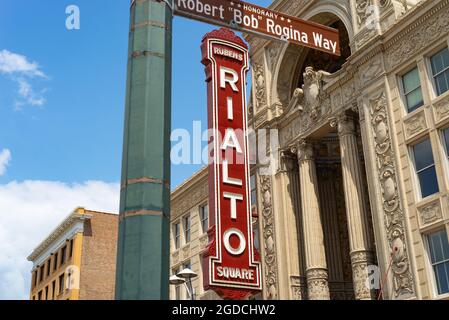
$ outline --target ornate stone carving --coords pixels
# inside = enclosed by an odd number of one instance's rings
[[[419,134],[428,128],[426,119],[425,112],[423,109],[422,111],[415,115],[404,120],[404,126],[406,139],[409,139]]]
[[[253,79],[255,95],[256,100],[255,103],[256,108],[256,112],[258,111],[267,104],[266,94],[266,90],[265,73],[264,68],[262,64],[257,62],[253,62],[252,66],[253,68]]]
[[[368,16],[368,8],[371,4],[371,0],[356,0],[355,6],[356,8],[357,19],[357,23],[359,28],[363,26],[363,25],[366,21]]]
[[[276,42],[272,42],[271,44],[266,47],[266,55],[268,67],[271,72],[274,72],[282,47],[282,45]]]
[[[355,40],[357,48],[358,49],[362,48],[365,45],[375,36],[379,33],[378,32],[375,28],[365,28],[356,35]]]
[[[382,63],[382,59],[380,55],[378,55],[370,60],[370,61],[361,66],[359,74],[360,74],[361,86],[364,86],[382,74],[383,68]]]
[[[295,154],[297,154],[298,160],[299,161],[309,161],[313,160],[314,156],[314,152],[313,145],[308,141],[304,139],[300,139],[297,144],[291,148],[291,152]]]
[[[315,269],[311,269],[307,270],[306,275],[307,273],[307,278],[308,296],[310,300],[328,300],[330,295],[329,293],[328,278],[328,273],[326,269],[317,268]]]
[[[367,267],[372,263],[372,253],[365,251],[360,251],[356,252],[351,252],[351,259],[353,278],[354,294],[357,299],[366,300],[370,300],[374,298],[374,292],[366,285],[366,281],[369,275]]]
[[[304,74],[304,84],[303,88],[304,98],[304,103],[307,110],[311,118],[315,119],[323,113],[320,107],[322,107],[323,98],[323,80],[325,76],[329,76],[330,73],[323,71],[314,71],[312,67],[306,67]]]
[[[302,111],[300,118],[302,132],[305,132],[310,126],[328,115],[331,111],[331,102],[330,95],[322,89],[326,78],[330,76],[330,74],[324,71],[314,71],[312,67],[306,67],[304,74],[304,84],[302,88],[295,89],[294,94],[288,105],[287,110],[295,107]]]
[[[265,284],[264,288],[266,291],[266,299],[278,299],[278,282],[277,259],[275,237],[275,230],[272,200],[272,184],[271,177],[266,175],[260,175],[260,190],[262,206],[262,223],[264,247],[265,273]]]
[[[433,104],[434,113],[436,122],[441,122],[442,120],[446,120],[449,116],[449,96],[446,97],[438,101]]]
[[[309,1],[307,0],[297,0],[295,1],[286,1],[287,6],[282,9],[282,11],[289,15],[296,16],[299,10],[299,8],[304,6],[305,2]]]
[[[440,8],[435,8],[434,12],[426,15],[412,25],[407,31],[409,35],[404,37],[402,33],[397,36],[397,40],[391,47],[387,49],[387,63],[390,69],[410,59],[417,52],[427,47],[429,43],[432,43],[444,37],[449,31],[449,24],[446,22],[449,21],[449,10],[442,8],[448,3],[442,0],[441,2]]]
[[[305,277],[292,276],[290,279],[292,294],[293,299],[296,300],[306,300],[307,298],[307,282]]]
[[[405,220],[397,183],[396,169],[388,121],[387,108],[387,101],[384,91],[378,96],[370,100],[371,114],[371,123],[375,141],[376,165],[381,186],[383,215],[387,239],[391,251],[392,259],[393,293],[395,298],[411,296],[415,294],[415,285],[413,275],[411,270],[405,238]]]
[[[339,136],[342,137],[348,134],[355,134],[355,125],[353,116],[350,115],[343,111],[335,117],[331,118],[330,125],[332,127],[337,127]]]
[[[419,208],[418,209],[419,216],[420,220],[422,226],[427,225],[432,223],[438,220],[442,219],[442,214],[441,210],[440,201],[438,200]]]
[[[199,240],[200,248],[203,249],[207,246],[208,242],[208,236],[209,235],[205,234],[199,238]]]

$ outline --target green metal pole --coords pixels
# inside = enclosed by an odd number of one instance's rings
[[[168,299],[169,273],[169,226],[170,204],[170,141],[171,119],[171,76],[172,32],[172,14],[170,6],[165,1],[151,0],[131,0],[131,9],[125,122],[121,186],[119,235],[117,253],[116,284],[116,300],[149,300]]]

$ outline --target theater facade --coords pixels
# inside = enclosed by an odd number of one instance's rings
[[[257,135],[257,153],[266,155],[252,167],[253,222],[262,262],[263,299],[449,299],[449,32],[449,0],[279,0],[272,3],[271,9],[336,28],[340,31],[341,57],[294,45],[252,36],[245,37],[250,46],[252,74],[252,94],[248,113],[249,125]],[[173,273],[185,264],[201,275],[200,252],[207,243],[204,211],[207,204],[207,170],[202,170],[172,193],[171,265]],[[201,276],[194,283],[200,297],[213,297],[202,291]],[[179,288],[171,288],[171,298],[183,298]],[[261,135],[276,132],[275,142]]]

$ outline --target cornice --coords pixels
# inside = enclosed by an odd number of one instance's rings
[[[62,235],[70,229],[74,225],[78,222],[82,222],[88,220],[92,218],[92,214],[80,213],[79,214],[78,209],[76,209],[61,222],[49,235],[46,239],[39,244],[27,258],[28,261],[33,261],[37,258]]]

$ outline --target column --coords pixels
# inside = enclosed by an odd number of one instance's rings
[[[301,233],[299,229],[301,225],[299,218],[299,211],[297,198],[299,198],[298,175],[298,167],[296,159],[296,155],[291,154],[289,151],[284,150],[280,152],[280,166],[276,176],[277,199],[273,199],[277,202],[275,213],[277,230],[278,258],[279,282],[280,283],[279,294],[279,299],[298,300],[306,299],[305,271],[304,263],[300,246],[300,239]]]
[[[125,116],[125,122],[120,203],[120,218],[117,251],[116,286],[116,300],[168,300],[169,262],[170,173],[171,90],[171,51],[172,13],[167,2],[154,0],[132,0],[131,5],[128,65]]]
[[[346,210],[349,236],[351,261],[352,267],[354,290],[356,299],[374,299],[374,292],[366,286],[366,281],[368,277],[368,273],[367,266],[372,264],[372,250],[369,232],[368,215],[364,193],[363,173],[360,160],[357,143],[354,120],[350,115],[343,114],[332,124],[338,127],[338,132],[340,141],[342,168]]]
[[[328,283],[328,275],[325,252],[323,229],[320,215],[319,204],[318,183],[316,173],[316,168],[313,156],[313,148],[311,144],[302,139],[294,149],[298,155],[302,215],[306,264],[306,274],[308,290],[308,298],[311,300],[328,300],[330,297]]]

